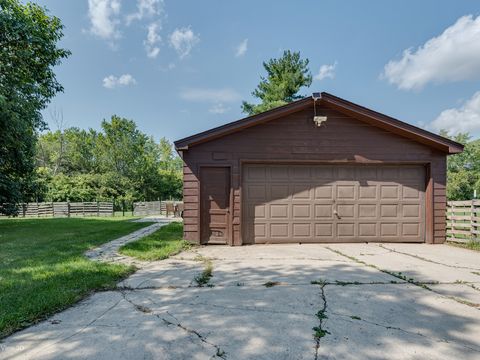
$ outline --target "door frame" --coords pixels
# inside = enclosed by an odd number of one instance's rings
[[[201,163],[197,165],[197,169],[199,176],[198,183],[199,181],[198,212],[197,217],[199,241],[200,245],[206,244],[202,240],[202,183],[201,185],[202,177],[202,170],[205,168],[228,168],[229,174],[229,185],[228,202],[229,200],[227,222],[228,220],[227,229],[227,245],[233,245],[233,240],[232,236],[233,232],[232,226],[233,206],[232,167],[232,164],[206,163]]]
[[[425,182],[424,209],[425,213],[424,236],[424,243],[430,244],[434,244],[434,182],[431,161],[392,161],[370,160],[348,160],[344,161],[332,160],[308,160],[276,159],[239,159],[239,185],[240,203],[239,222],[240,224],[239,239],[240,246],[244,244],[243,237],[244,233],[243,220],[244,222],[243,210],[243,173],[245,165],[254,164],[277,165],[366,165],[375,165],[379,166],[383,165],[387,166],[390,165],[423,165],[425,168]]]

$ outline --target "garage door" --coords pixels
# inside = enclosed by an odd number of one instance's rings
[[[423,242],[425,227],[425,170],[423,166],[374,166],[370,165],[358,166],[328,165],[280,165],[250,164],[243,167],[242,204],[242,234],[244,243],[319,242],[399,242]]]

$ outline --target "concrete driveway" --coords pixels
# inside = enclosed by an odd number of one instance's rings
[[[17,333],[0,343],[0,359],[15,359],[276,359],[480,359],[480,253],[442,245],[387,244],[301,245],[292,244],[239,247],[207,247],[181,254],[172,259],[151,263],[120,284],[118,290],[96,293],[73,307],[35,326]],[[199,288],[194,280],[204,269],[209,258],[213,265],[213,276],[205,286]]]

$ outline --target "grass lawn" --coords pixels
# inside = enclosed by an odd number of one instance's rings
[[[131,273],[135,269],[122,265],[114,265],[92,262],[83,256],[84,251],[134,231],[150,224],[131,222],[121,218],[72,218],[66,219],[46,218],[44,219],[0,219],[0,338],[65,308],[82,298],[93,290],[113,288],[118,280]]]
[[[464,243],[452,242],[448,242],[447,240],[447,244],[450,245],[458,247],[460,247],[471,250],[478,251],[480,252],[480,241],[471,241]]]
[[[125,245],[121,247],[119,252],[125,255],[137,258],[143,260],[160,260],[165,259],[182,251],[190,247],[190,245],[183,239],[183,224],[176,222],[174,222],[162,227],[152,234],[136,241]]]

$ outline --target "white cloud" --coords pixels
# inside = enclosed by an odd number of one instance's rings
[[[416,50],[406,49],[400,60],[391,60],[385,67],[382,75],[391,83],[397,85],[401,90],[422,89],[428,83],[435,83],[459,81],[480,77],[480,17],[474,18],[471,14],[458,19],[455,24],[449,27],[440,35],[429,40]]]
[[[171,46],[175,49],[181,59],[188,56],[193,47],[200,41],[199,36],[192,31],[190,27],[186,27],[177,29],[171,34],[169,38]]]
[[[244,39],[236,48],[235,53],[235,57],[239,57],[243,56],[247,52],[248,46],[248,39]]]
[[[119,87],[122,87],[130,85],[136,85],[136,81],[131,74],[124,74],[118,77],[117,77],[113,75],[106,76],[103,80],[103,85],[105,88],[112,89]]]
[[[183,90],[180,94],[181,98],[188,101],[206,103],[210,104],[209,112],[215,114],[223,114],[231,109],[224,104],[226,103],[233,103],[237,102],[241,100],[241,95],[233,89],[229,88],[218,89],[198,88],[190,88]]]
[[[147,37],[145,41],[144,42],[145,49],[147,53],[147,56],[151,58],[156,58],[158,55],[160,51],[159,45],[161,41],[161,36],[159,35],[159,31],[161,28],[160,24],[157,22],[153,22],[155,23],[152,23],[148,26]]]
[[[163,0],[137,0],[137,11],[131,14],[127,15],[126,20],[127,25],[130,25],[133,21],[137,20],[141,20],[146,17],[151,17],[160,14],[163,10]]]
[[[120,34],[117,28],[119,23],[118,16],[120,12],[120,0],[88,0],[88,14],[91,24],[90,32],[101,38],[109,40],[118,38]]]
[[[216,103],[218,104],[214,104],[209,110],[210,113],[217,114],[222,114],[230,110],[230,108],[226,107],[225,106],[225,105],[221,103]]]
[[[428,129],[438,132],[443,129],[448,131],[448,133],[452,135],[461,132],[468,132],[472,135],[480,135],[480,91],[478,91],[467,101],[459,108],[453,108],[442,111],[439,116],[428,125]]]
[[[314,80],[318,80],[318,81],[322,80],[326,78],[331,78],[332,80],[335,76],[335,71],[337,63],[336,61],[334,64],[329,65],[325,64],[321,66],[318,73],[314,76]]]
[[[168,72],[176,68],[176,64],[172,62],[171,62],[166,65],[160,66],[159,69],[164,72]]]
[[[239,101],[241,98],[240,94],[234,90],[229,88],[219,89],[193,88],[183,90],[180,94],[180,97],[185,100],[199,102],[208,102],[216,104],[223,103],[229,103]]]

